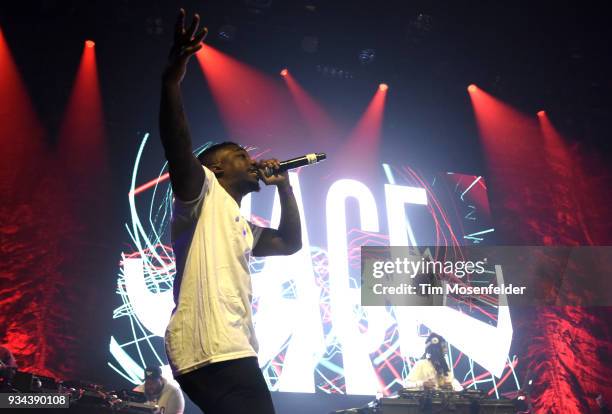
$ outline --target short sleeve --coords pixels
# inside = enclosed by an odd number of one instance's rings
[[[263,227],[258,226],[254,224],[249,221],[248,223],[252,233],[253,237],[253,242],[252,249],[254,249],[257,244],[264,229]]]
[[[206,167],[202,166],[205,174],[204,181],[199,195],[194,200],[186,201],[181,200],[176,197],[173,197],[172,219],[175,221],[191,221],[197,218],[197,214],[202,206],[202,203],[210,186],[211,181],[214,177],[214,173]]]

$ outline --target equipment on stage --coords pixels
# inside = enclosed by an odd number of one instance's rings
[[[83,383],[73,384],[71,381],[70,385],[77,385],[77,395],[71,399],[71,404],[72,412],[85,413],[95,409],[96,413],[107,413],[138,414],[153,414],[159,412],[159,407],[151,403],[145,403],[144,394],[126,390],[116,391],[106,391],[103,386],[96,384]]]
[[[150,402],[146,402],[144,394],[128,390],[114,391],[106,391],[102,385],[77,380],[65,381],[59,381],[43,375],[17,371],[11,381],[10,388],[4,389],[3,392],[20,393],[47,393],[69,395],[70,406],[66,411],[67,413],[100,414],[120,413],[125,414],[156,414],[160,412],[159,406]]]
[[[384,397],[369,403],[366,407],[335,411],[333,414],[422,414],[515,414],[517,410],[513,401],[508,399],[488,399],[480,390],[466,390],[459,392],[443,390],[414,390],[402,389],[398,394],[392,397]]]
[[[116,400],[112,405],[113,412],[117,412],[127,414],[138,414],[149,413],[153,414],[159,412],[159,406],[155,404],[149,403],[142,403],[130,401]]]
[[[326,159],[326,153],[312,153],[303,156],[280,162],[280,168],[277,170],[267,167],[264,169],[264,174],[268,177],[272,176],[276,172],[282,172],[304,166],[311,165],[317,163]]]
[[[55,392],[59,392],[59,383],[53,378],[37,374],[19,371],[16,371],[11,381],[12,387],[16,390],[23,393]]]
[[[380,399],[380,406],[383,414],[421,414],[445,413],[468,414],[515,414],[516,410],[512,401],[505,399],[487,399],[479,390],[467,390],[460,392],[444,391],[440,390],[422,391],[402,390],[396,398],[384,398]]]

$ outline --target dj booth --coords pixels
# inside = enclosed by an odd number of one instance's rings
[[[77,380],[71,381],[58,381],[53,378],[31,373],[17,371],[10,375],[9,381],[3,381],[0,385],[0,412],[3,412],[2,403],[14,402],[10,407],[22,414],[33,413],[92,414],[158,414],[162,411],[156,404],[145,401],[144,394],[134,392],[130,390],[107,390],[101,385]],[[52,402],[53,404],[35,408],[26,405],[28,400]],[[61,408],[56,402],[62,400]]]
[[[160,408],[153,404],[145,402],[141,393],[135,393],[130,390],[107,391],[103,386],[80,381],[56,381],[55,379],[29,373],[17,372],[11,379],[10,390],[0,389],[1,394],[9,392],[15,396],[22,394],[37,395],[45,394],[50,395],[64,396],[68,399],[64,409],[45,408],[45,413],[60,412],[64,414],[160,414]],[[430,390],[418,391],[403,389],[397,395],[374,400],[365,407],[336,411],[332,414],[443,414],[447,413],[458,414],[515,414],[521,412],[513,400],[488,398],[481,390],[466,390],[459,392],[443,390]],[[19,412],[23,414],[30,412],[40,412],[39,408],[31,410],[20,408]]]
[[[447,414],[515,414],[521,412],[516,407],[514,401],[507,399],[496,399],[488,398],[481,392],[477,390],[465,390],[461,392],[443,391],[423,391],[403,390],[393,397],[381,398],[370,403],[365,407],[336,411],[332,414]]]

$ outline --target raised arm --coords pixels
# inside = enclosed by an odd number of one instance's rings
[[[162,77],[162,87],[159,120],[160,136],[168,164],[171,183],[175,196],[182,201],[191,201],[199,196],[204,180],[204,172],[200,163],[194,155],[187,121],[183,107],[180,85],[184,77],[189,59],[202,47],[201,43],[207,33],[206,27],[197,32],[199,21],[199,15],[195,14],[189,29],[185,29],[184,25],[185,11],[180,9],[175,28],[174,41],[165,70]]]

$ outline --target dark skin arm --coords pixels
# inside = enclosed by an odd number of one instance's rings
[[[295,253],[300,250],[302,246],[301,225],[299,211],[296,200],[289,182],[288,172],[285,172],[276,174],[271,177],[265,177],[263,170],[267,167],[278,170],[279,164],[278,160],[271,160],[258,162],[257,165],[260,171],[262,181],[267,185],[276,185],[279,193],[281,209],[281,216],[278,229],[267,228],[263,229],[261,236],[253,251],[253,256],[289,255]]]
[[[163,76],[159,119],[160,135],[166,158],[168,162],[171,185],[174,193],[177,198],[184,201],[194,200],[200,194],[204,181],[204,172],[200,163],[194,155],[187,121],[183,107],[180,85],[184,77],[189,59],[202,47],[201,43],[207,33],[206,27],[197,32],[199,21],[199,15],[195,15],[189,28],[185,29],[184,25],[185,11],[181,8],[175,27],[174,41]]]

